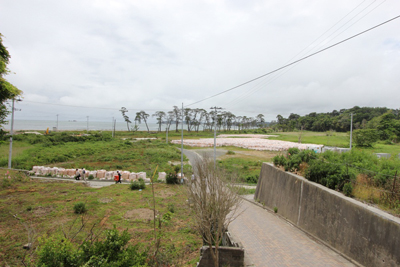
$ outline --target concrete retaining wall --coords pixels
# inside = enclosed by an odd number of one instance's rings
[[[400,266],[400,219],[377,209],[345,196],[340,193],[309,181],[304,178],[281,170],[267,163],[263,163],[255,195],[255,199],[272,209],[277,206],[278,213],[305,231],[321,240],[355,261],[365,266]]]

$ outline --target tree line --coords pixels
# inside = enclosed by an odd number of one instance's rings
[[[356,106],[349,109],[334,110],[327,113],[319,113],[313,112],[303,116],[292,113],[286,118],[280,115],[277,116],[277,120],[270,123],[270,128],[276,131],[301,131],[303,130],[321,132],[329,131],[346,132],[350,131],[351,123],[351,113],[353,116],[353,122],[354,138],[357,145],[366,147],[371,146],[375,141],[382,140],[391,143],[397,143],[400,136],[400,109],[391,109],[384,107],[360,107]]]
[[[267,126],[263,114],[259,114],[255,117],[241,116],[237,116],[228,111],[208,111],[204,109],[196,108],[193,109],[189,108],[185,108],[183,110],[174,105],[172,110],[166,112],[162,111],[157,111],[153,114],[151,116],[156,119],[158,126],[158,132],[162,131],[162,127],[164,124],[164,130],[169,132],[171,127],[174,127],[177,133],[179,130],[179,125],[184,122],[186,130],[190,132],[206,131],[210,131],[214,130],[214,124],[218,131],[242,130],[258,128]],[[138,128],[138,124],[144,122],[149,133],[148,120],[150,114],[143,111],[136,112],[134,120],[134,126],[133,123],[127,114],[128,110],[123,106],[120,111],[127,125],[128,131],[136,131]]]

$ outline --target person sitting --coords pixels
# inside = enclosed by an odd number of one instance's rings
[[[75,178],[76,180],[80,180],[80,175],[81,177],[80,171],[79,173],[78,169],[76,169],[76,174]]]

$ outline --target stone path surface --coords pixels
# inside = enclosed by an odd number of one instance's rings
[[[243,213],[234,221],[230,224],[229,229],[233,236],[241,242],[245,249],[246,253],[246,266],[252,266],[261,267],[266,266],[270,267],[277,266],[313,266],[317,267],[326,266],[357,266],[352,263],[339,254],[315,240],[281,218],[257,205],[244,199],[240,209]],[[246,199],[253,199],[254,195],[250,195]]]
[[[99,188],[112,185],[112,184],[116,184],[115,183],[114,181],[106,181],[100,180],[102,181],[96,180],[87,180],[86,182],[82,180],[77,180],[69,178],[59,178],[41,177],[32,176],[29,178],[45,180],[50,180],[67,181],[77,183],[86,183],[91,187],[95,188]],[[123,183],[128,184],[128,182],[124,182],[123,180]]]
[[[297,228],[278,216],[254,203],[254,195],[244,196],[248,200],[243,200],[240,209],[241,214],[237,219],[230,224],[229,229],[233,236],[241,242],[245,249],[245,256],[246,266],[264,267],[299,266],[312,266],[319,267],[324,266],[329,267],[346,266],[344,267],[357,266],[345,258],[323,244],[312,238]],[[204,152],[212,157],[213,149],[199,150],[190,150],[184,149],[183,152],[188,158],[192,165]],[[219,156],[227,152],[225,151],[219,151]]]

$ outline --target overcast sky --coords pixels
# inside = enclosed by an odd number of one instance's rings
[[[109,121],[113,116],[123,121],[119,109],[123,106],[129,109],[129,116],[142,109],[151,114],[158,110],[169,111],[174,106],[188,105],[238,85],[383,22],[400,14],[400,1],[396,0],[286,0],[178,1],[174,0],[162,1],[51,0],[0,0],[0,32],[4,35],[3,42],[11,54],[10,70],[14,72],[5,78],[23,91],[23,101],[16,106],[23,110],[16,113],[16,119],[38,120],[55,118],[85,120],[88,115],[92,120]],[[279,113],[286,117],[292,112],[302,115],[312,112],[328,112],[336,109],[366,106],[400,108],[400,18],[286,69],[224,94],[188,107],[208,109],[212,106],[219,106],[237,115],[255,116],[263,113],[267,121],[274,120]]]

